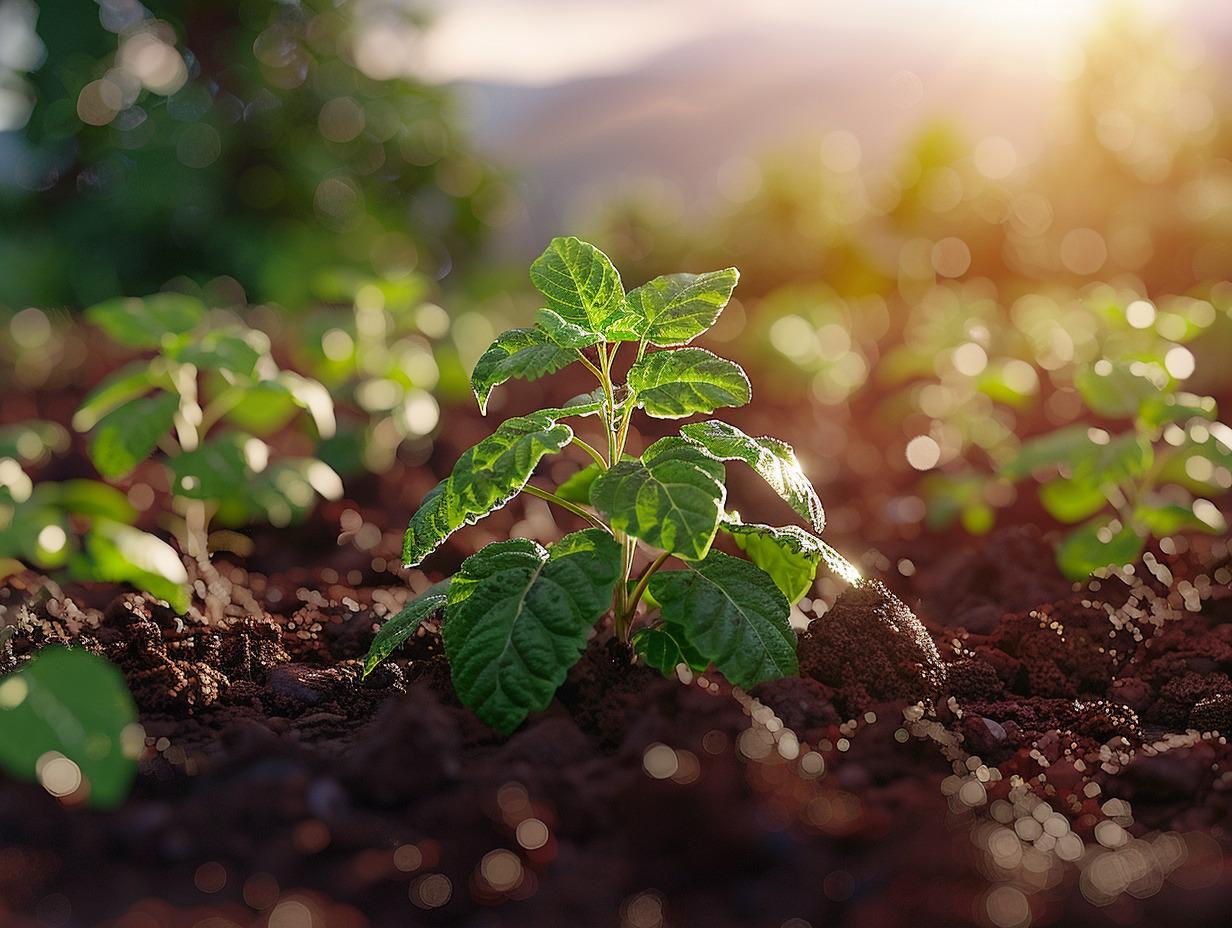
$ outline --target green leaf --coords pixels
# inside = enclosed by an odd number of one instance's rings
[[[557,452],[573,439],[573,431],[548,412],[542,411],[505,421],[493,434],[462,454],[449,476],[429,492],[410,521],[404,538],[403,559],[407,566],[416,566],[457,529],[475,522],[503,506],[525,486],[541,458],[547,454]]]
[[[1103,373],[1097,373],[1098,364],[1094,367],[1081,368],[1074,376],[1074,384],[1090,409],[1100,415],[1110,418],[1136,417],[1144,402],[1160,394],[1160,388],[1148,378],[1131,372],[1127,366],[1120,364],[1113,365]]]
[[[744,460],[800,515],[808,520],[818,534],[824,529],[825,519],[824,511],[815,491],[800,467],[791,446],[772,438],[752,438],[733,426],[718,420],[711,420],[704,422],[687,424],[680,429],[685,436],[705,447],[710,454],[722,460]]]
[[[547,300],[547,308],[566,322],[606,337],[608,327],[617,326],[625,315],[624,293],[619,274],[605,254],[593,246],[574,237],[554,238],[544,254],[533,263],[530,269],[530,279]]]
[[[714,538],[726,493],[723,465],[696,446],[678,437],[669,436],[651,444],[640,460],[618,462],[597,478],[591,487],[590,502],[595,509],[608,515],[611,526],[682,558],[699,559],[705,556]]]
[[[128,583],[166,601],[176,612],[183,613],[189,607],[188,576],[178,553],[165,542],[155,536],[128,525],[104,519],[95,519],[85,538],[85,547],[92,579],[105,582]]]
[[[496,542],[467,559],[451,585],[442,635],[456,691],[463,702],[491,727],[507,735],[532,711],[544,709],[581,653],[593,625],[610,608],[613,589],[621,574],[621,547],[604,531],[590,529],[564,537],[549,552],[527,538]]]
[[[301,522],[315,506],[318,496],[330,500],[341,499],[344,490],[341,478],[329,465],[315,458],[282,458],[242,483],[229,495],[220,498],[221,505],[215,517],[219,524],[242,525],[255,519],[280,527]]]
[[[1049,514],[1060,521],[1068,523],[1076,523],[1091,517],[1108,505],[1108,499],[1098,484],[1087,480],[1076,480],[1056,478],[1040,487],[1038,494],[1040,501]]]
[[[1138,506],[1134,512],[1134,521],[1144,526],[1155,538],[1162,538],[1184,530],[1197,530],[1210,533],[1217,530],[1196,516],[1191,505],[1171,502],[1148,506]]]
[[[128,474],[150,455],[162,438],[171,430],[180,401],[173,393],[161,392],[153,396],[131,400],[113,410],[100,420],[88,447],[89,454],[97,469],[105,478],[118,479]]]
[[[1148,471],[1155,456],[1150,442],[1136,431],[1128,431],[1105,441],[1092,441],[1091,432],[1085,425],[1060,430],[1025,444],[1016,459],[1006,466],[1004,473],[1012,479],[1020,479],[1040,467],[1056,465],[1064,468],[1069,474],[1065,479],[1092,487],[1102,487],[1136,479]]]
[[[742,406],[751,400],[751,389],[747,375],[740,366],[700,348],[683,348],[675,350],[655,352],[644,357],[629,369],[627,381],[635,396],[636,401],[649,415],[660,418],[682,418],[699,412],[709,413],[722,406]]]
[[[156,377],[151,373],[149,361],[138,361],[130,364],[106,378],[86,396],[73,416],[72,425],[77,431],[86,432],[93,428],[106,415],[120,406],[146,394],[157,385]]]
[[[183,452],[170,459],[169,464],[173,477],[172,489],[176,495],[199,500],[223,500],[230,496],[242,493],[256,471],[249,462],[249,441],[264,446],[263,442],[238,432],[228,432],[213,437],[196,449]],[[253,453],[260,453],[259,449],[253,448]]]
[[[640,337],[659,348],[686,344],[713,325],[728,302],[738,279],[738,272],[734,267],[699,275],[681,273],[656,278],[630,292],[625,301],[637,320],[635,327]]]
[[[639,630],[634,636],[632,643],[635,652],[643,656],[649,666],[659,670],[665,677],[671,677],[675,672],[676,667],[682,663],[695,672],[704,671],[709,665],[710,661],[699,654],[680,630],[672,626],[658,626]]]
[[[423,621],[445,608],[450,582],[448,578],[433,585],[410,601],[396,614],[385,621],[374,638],[365,659],[363,674],[364,678],[382,661],[413,634]]]
[[[1092,443],[1089,436],[1089,427],[1085,425],[1070,425],[1023,443],[1016,457],[1002,468],[1003,476],[1012,481],[1022,480],[1037,469],[1071,461],[1089,453]]]
[[[92,306],[85,311],[86,319],[102,328],[110,337],[126,346],[140,349],[160,347],[164,334],[181,335],[190,331],[202,322],[206,313],[206,307],[199,299],[183,294],[164,292],[141,298],[117,298]]]
[[[563,349],[582,349],[604,341],[604,335],[583,326],[568,321],[550,309],[542,308],[536,311],[536,326],[541,329],[551,343]]]
[[[494,387],[512,378],[533,380],[555,371],[577,359],[577,353],[553,342],[541,327],[506,330],[492,344],[479,359],[471,375],[471,385],[481,412],[486,414],[487,398]]]
[[[76,771],[60,762],[60,770],[47,772],[46,786],[56,783],[69,787],[78,773],[89,803],[99,808],[115,808],[125,799],[136,774],[136,759],[144,749],[144,733],[139,727],[136,707],[118,668],[102,658],[79,648],[70,650],[58,645],[46,646],[18,670],[0,679],[0,765],[14,776],[28,780],[38,780],[45,764],[58,755],[75,765]],[[57,775],[67,771],[67,782]]]
[[[796,636],[789,623],[789,604],[768,574],[749,562],[714,550],[703,561],[679,571],[661,571],[651,576],[649,588],[661,605],[661,615],[666,625],[680,630],[694,649],[717,668],[732,684],[748,689],[763,681],[797,674]]]
[[[597,463],[593,463],[576,472],[559,485],[555,494],[566,501],[588,505],[590,501],[590,490],[595,480],[604,471]]]
[[[1185,424],[1193,419],[1212,420],[1217,416],[1217,405],[1214,398],[1185,392],[1170,394],[1161,392],[1144,400],[1139,411],[1139,419],[1149,428],[1158,428],[1169,423]]]
[[[118,489],[102,482],[88,479],[71,479],[49,484],[39,484],[53,490],[55,503],[64,511],[92,518],[104,518],[119,522],[130,523],[136,516],[136,510],[125,494]]]
[[[257,378],[259,365],[262,359],[269,356],[270,346],[269,337],[263,332],[243,325],[213,328],[190,341],[172,348],[166,352],[171,360],[184,364],[191,364],[200,369],[220,371],[232,380],[238,378],[251,382]]]
[[[1084,580],[1094,571],[1113,565],[1119,567],[1135,562],[1145,546],[1145,539],[1131,526],[1122,526],[1114,532],[1106,519],[1098,518],[1081,525],[1066,536],[1056,548],[1057,564],[1069,580]]]
[[[825,558],[828,547],[819,539],[797,526],[774,527],[767,525],[745,523],[728,519],[722,523],[722,528],[731,535],[738,546],[748,554],[751,561],[768,574],[790,603],[798,602],[813,587],[818,567]]]

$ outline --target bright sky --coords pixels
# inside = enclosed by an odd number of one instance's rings
[[[435,24],[413,50],[417,73],[432,80],[481,80],[534,85],[625,70],[684,41],[751,28],[816,26],[863,27],[903,34],[960,30],[965,37],[981,32],[1001,43],[1044,43],[1050,45],[1077,40],[1111,0],[876,0],[867,4],[845,0],[615,0],[436,0]],[[1151,0],[1149,12],[1162,18],[1185,0]]]

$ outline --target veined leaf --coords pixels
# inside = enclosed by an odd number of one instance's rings
[[[680,630],[668,625],[640,629],[635,635],[632,642],[635,652],[643,656],[649,666],[658,670],[665,676],[671,676],[679,664],[683,663],[695,672],[704,671],[709,665],[709,660],[701,656]]]
[[[525,486],[541,458],[546,454],[557,452],[572,440],[573,431],[548,412],[541,411],[505,421],[494,433],[463,453],[449,476],[428,493],[411,519],[404,539],[403,560],[408,567],[417,565],[450,535],[464,525],[471,524],[503,506]]]
[[[163,436],[172,428],[179,403],[175,394],[160,392],[153,396],[133,399],[117,407],[100,420],[88,448],[91,459],[103,477],[115,479],[125,476],[149,456]]]
[[[395,649],[410,637],[421,624],[435,613],[445,608],[451,577],[434,584],[406,604],[399,612],[385,621],[374,638],[365,659],[363,673],[364,678],[382,661],[386,659]]]
[[[541,328],[552,343],[563,349],[582,349],[604,341],[604,335],[585,326],[568,321],[552,309],[542,308],[536,311],[536,326]]]
[[[493,543],[465,561],[449,590],[446,618],[441,631],[457,694],[482,720],[501,733],[509,733],[532,711],[544,709],[581,653],[593,624],[611,607],[612,592],[621,572],[621,547],[604,531],[589,529],[562,538],[549,552],[526,538]]]
[[[727,518],[721,527],[732,536],[738,546],[748,554],[751,561],[768,574],[790,603],[798,602],[813,586],[818,568],[826,555],[824,542],[797,526],[772,527],[768,525],[745,523]]]
[[[796,512],[809,521],[815,531],[821,533],[825,524],[824,510],[814,489],[797,462],[793,449],[785,443],[769,437],[752,438],[733,426],[718,420],[710,420],[705,422],[687,424],[680,429],[686,437],[704,446],[709,453],[722,460],[742,460],[749,464]]]
[[[789,623],[789,604],[770,576],[749,561],[712,551],[704,560],[677,571],[661,571],[650,577],[649,588],[661,605],[661,616],[667,626],[680,629],[692,647],[734,684],[746,689],[764,681],[798,673],[796,636]]]
[[[655,352],[644,357],[628,371],[628,384],[635,394],[636,401],[649,415],[660,418],[682,418],[699,412],[709,413],[722,406],[742,406],[751,400],[751,389],[747,375],[740,366],[701,348],[682,348],[676,350]]]
[[[726,495],[724,466],[697,446],[677,437],[668,437],[651,444],[640,460],[618,462],[597,478],[591,487],[590,502],[595,509],[608,515],[612,527],[683,558],[696,559],[704,558],[713,540]]]
[[[1106,519],[1097,518],[1079,526],[1065,537],[1057,547],[1056,552],[1058,565],[1069,580],[1085,580],[1093,571],[1113,565],[1120,567],[1134,562],[1141,553],[1146,541],[1130,524],[1113,531]]]
[[[32,781],[37,777],[41,761],[54,751],[77,766],[89,804],[101,808],[113,808],[123,801],[136,774],[136,759],[144,748],[144,733],[139,726],[137,710],[120,670],[105,659],[80,648],[70,649],[52,644],[40,650],[28,663],[0,680],[0,761],[0,765],[16,776]]]
[[[533,263],[530,269],[530,279],[547,300],[547,308],[567,322],[607,337],[609,327],[618,323],[626,313],[624,306],[624,293],[619,274],[605,254],[593,246],[574,237],[560,237],[552,240],[544,254]]]
[[[479,358],[471,376],[471,384],[481,412],[486,414],[487,399],[494,387],[512,378],[533,380],[559,369],[577,359],[576,353],[553,342],[541,327],[505,330]]]
[[[206,311],[205,305],[197,298],[173,292],[162,292],[142,298],[116,298],[90,307],[84,312],[87,320],[98,325],[115,341],[133,348],[158,348],[164,335],[182,335],[190,331],[203,321]]]
[[[699,275],[683,273],[658,277],[630,292],[625,301],[637,321],[633,324],[640,337],[659,348],[686,344],[713,325],[728,302],[738,279],[738,271],[734,267]]]

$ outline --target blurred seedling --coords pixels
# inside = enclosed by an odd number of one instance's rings
[[[545,302],[532,327],[504,331],[478,360],[470,381],[482,412],[494,387],[514,378],[533,380],[577,362],[595,377],[599,388],[562,406],[507,419],[487,438],[462,454],[450,474],[424,497],[405,534],[403,561],[418,566],[454,532],[485,517],[524,491],[562,508],[588,524],[545,548],[527,537],[493,542],[465,560],[456,574],[425,591],[382,626],[366,658],[368,673],[427,619],[443,612],[442,641],[459,698],[494,729],[508,734],[532,711],[545,709],[598,622],[610,616],[614,635],[666,676],[683,664],[696,672],[712,666],[741,688],[797,672],[796,636],[789,622],[790,604],[807,593],[822,562],[851,582],[859,579],[855,569],[816,535],[825,526],[822,505],[788,445],[773,438],[754,438],[718,418],[691,422],[632,456],[626,447],[634,412],[670,421],[749,403],[749,379],[738,365],[690,343],[716,323],[738,280],[737,269],[662,276],[626,293],[617,270],[600,250],[575,238],[556,238],[529,271]],[[726,461],[747,463],[809,526],[770,526],[727,512]],[[530,484],[540,460],[574,445],[593,461],[552,491]],[[598,447],[580,438],[565,419],[597,419]],[[728,555],[711,547],[722,530],[749,558]]]
[[[90,307],[85,316],[123,346],[150,354],[113,373],[87,396],[73,417],[73,428],[91,434],[87,452],[101,475],[112,482],[127,478],[156,451],[165,469],[175,511],[174,529],[184,552],[209,618],[220,620],[233,592],[209,560],[210,522],[215,519],[237,525],[260,519],[275,525],[286,525],[308,513],[317,498],[340,499],[344,488],[336,472],[316,457],[287,457],[272,461],[272,448],[259,435],[271,436],[306,411],[320,439],[334,434],[333,402],[324,386],[293,371],[280,369],[271,355],[269,337],[228,312],[210,310],[195,297],[167,292],[141,299],[119,298]]]

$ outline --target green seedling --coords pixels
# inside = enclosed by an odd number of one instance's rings
[[[1064,523],[1077,524],[1057,546],[1057,562],[1070,579],[1082,579],[1101,567],[1126,565],[1137,559],[1149,538],[1161,538],[1186,529],[1219,534],[1227,531],[1227,521],[1209,497],[1223,494],[1232,483],[1232,428],[1218,419],[1214,398],[1171,390],[1172,383],[1161,366],[1103,361],[1075,376],[1075,386],[1092,412],[1109,421],[1131,419],[1131,426],[1113,435],[1106,429],[1081,425],[1070,426],[1026,443],[1002,473],[1012,481],[1034,476],[1041,481],[1038,497],[1049,513]]]
[[[309,413],[321,438],[334,433],[333,401],[322,384],[278,367],[271,355],[269,337],[228,313],[210,312],[200,300],[176,293],[162,293],[143,299],[116,299],[89,308],[86,317],[128,348],[156,352],[115,372],[86,397],[72,420],[76,430],[92,433],[87,452],[102,476],[112,481],[126,478],[156,450],[161,452],[178,515],[181,545],[199,579],[206,583],[205,605],[210,618],[219,619],[230,595],[209,558],[209,526],[215,517],[236,525],[258,518],[283,526],[309,511],[317,496],[340,499],[343,488],[337,473],[317,458],[307,457],[271,461],[271,448],[254,433],[268,434],[287,425],[303,409]]]
[[[598,622],[610,616],[614,635],[666,675],[682,664],[698,672],[712,666],[741,688],[797,672],[796,638],[789,622],[789,602],[805,594],[822,562],[851,581],[859,578],[853,567],[817,537],[824,525],[824,509],[788,445],[773,438],[754,438],[718,418],[691,422],[633,456],[625,452],[635,411],[657,419],[683,419],[750,402],[749,379],[738,365],[690,343],[715,323],[737,283],[737,269],[659,277],[626,294],[617,271],[602,251],[575,238],[556,238],[530,269],[531,280],[546,300],[532,327],[504,331],[478,360],[470,381],[482,412],[494,387],[514,378],[532,380],[577,362],[595,377],[599,388],[562,406],[507,419],[487,438],[462,454],[449,476],[426,495],[404,534],[404,563],[417,566],[458,529],[484,518],[524,491],[567,510],[588,525],[545,548],[524,537],[493,542],[465,560],[456,574],[423,592],[381,628],[366,658],[368,673],[426,620],[443,612],[442,639],[457,694],[483,721],[504,734],[513,730],[530,712],[546,708]],[[748,521],[726,511],[726,461],[747,463],[809,525],[780,527]],[[592,461],[553,492],[529,483],[540,461],[573,445]],[[593,444],[583,440],[565,420],[596,420],[602,440]],[[712,548],[720,530],[748,555],[747,560]],[[620,353],[628,366],[623,383],[616,376]]]

